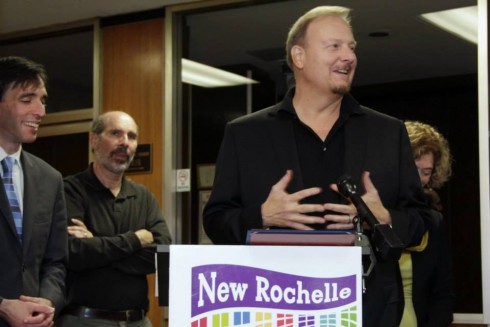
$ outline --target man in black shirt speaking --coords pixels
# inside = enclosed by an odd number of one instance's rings
[[[150,191],[142,185],[124,178],[124,173],[128,168],[134,156],[137,145],[138,128],[132,117],[123,112],[113,111],[102,115],[94,121],[90,135],[90,145],[95,159],[87,170],[65,178],[65,190],[69,223],[69,258],[67,288],[68,296],[68,304],[57,323],[60,326],[99,326],[109,324],[144,327],[152,325],[145,315],[148,309],[148,295],[147,274],[155,273],[155,256],[156,244],[170,244],[171,240],[170,234],[157,201]]]
[[[350,9],[341,7],[324,6],[313,9],[298,19],[290,30],[286,44],[286,52],[288,63],[294,74],[296,86],[288,91],[283,101],[273,106],[237,119],[227,125],[216,165],[216,173],[212,193],[204,211],[204,229],[215,244],[245,244],[247,230],[261,228],[290,228],[300,230],[323,229],[353,229],[352,218],[357,215],[356,207],[338,194],[335,184],[342,175],[350,175],[361,188],[362,198],[379,222],[389,226],[405,246],[418,245],[426,228],[425,221],[429,216],[412,156],[406,129],[401,121],[360,105],[349,93],[357,63],[356,44],[350,24]],[[403,306],[403,299],[397,261],[385,262],[379,260],[366,282],[366,292],[363,298],[363,326],[395,327],[399,325]]]

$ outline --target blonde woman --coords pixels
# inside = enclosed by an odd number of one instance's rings
[[[441,188],[451,175],[451,164],[452,160],[447,140],[432,126],[419,122],[409,121],[404,123],[407,129],[415,162],[418,170],[423,188],[432,209],[432,216],[430,224],[421,244],[404,252],[400,260],[400,269],[404,288],[405,304],[401,327],[448,327],[452,321],[454,298],[452,291],[452,272],[450,256],[442,214],[440,212],[442,207],[435,189]]]

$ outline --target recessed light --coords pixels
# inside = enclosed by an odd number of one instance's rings
[[[377,30],[379,31],[370,32],[368,35],[371,37],[386,37],[390,35],[389,31],[385,30]]]

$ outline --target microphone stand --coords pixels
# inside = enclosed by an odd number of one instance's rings
[[[370,275],[377,261],[375,254],[371,246],[371,244],[367,236],[363,232],[363,219],[356,215],[353,219],[353,223],[355,224],[356,230],[356,235],[354,243],[355,246],[360,246],[362,250],[362,257],[363,277],[363,281],[362,290],[364,294],[366,290],[365,283],[365,278]]]
[[[366,221],[373,231],[372,237],[373,243],[381,259],[387,261],[398,261],[404,247],[401,241],[388,224],[380,224],[362,199],[358,194],[356,185],[352,181],[350,176],[342,176],[339,180],[337,184],[339,192],[345,197],[351,200],[359,214],[352,220],[356,227],[356,238],[355,245],[362,247],[363,261],[363,271],[365,266],[365,261],[369,261],[368,267],[362,276],[369,276],[376,263],[376,257],[371,245],[369,238],[364,233],[362,224]]]

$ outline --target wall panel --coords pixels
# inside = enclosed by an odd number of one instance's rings
[[[127,176],[135,181],[146,185],[153,193],[162,206],[163,192],[163,85],[163,72],[164,66],[163,45],[164,18],[154,19],[111,26],[103,27],[102,34],[102,57],[101,61],[103,78],[102,87],[102,112],[117,110],[125,111],[133,117],[139,126],[139,144],[152,144],[152,171],[148,173],[132,173]],[[150,302],[150,308],[149,317],[155,327],[162,326],[162,309],[158,306],[158,302],[154,295],[154,284],[155,275],[150,275],[149,280],[150,288],[149,292]]]

